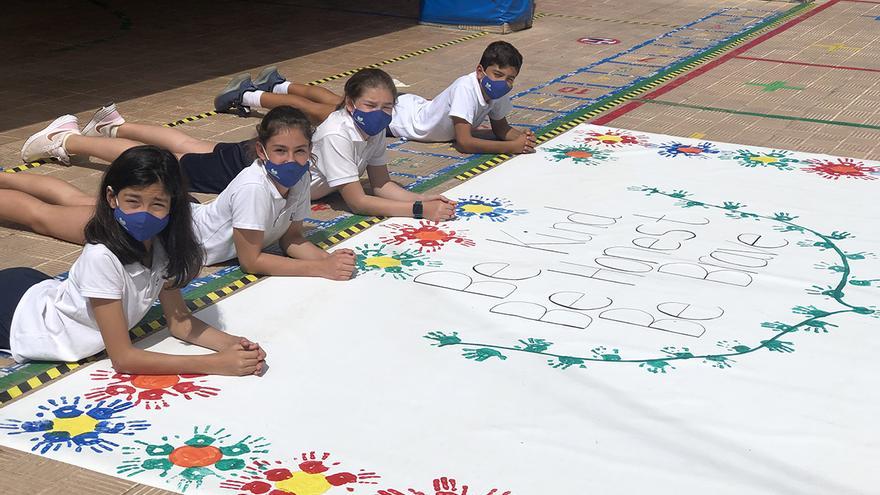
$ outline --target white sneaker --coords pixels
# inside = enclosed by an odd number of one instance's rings
[[[125,123],[125,119],[121,116],[117,110],[115,103],[111,103],[97,110],[92,118],[85,126],[82,131],[82,135],[96,137],[100,136],[111,137],[115,137],[115,129],[119,126]]]
[[[66,165],[70,165],[70,158],[64,147],[64,142],[70,134],[80,134],[77,116],[71,115],[65,115],[56,119],[45,128],[31,136],[24,144],[21,151],[21,158],[26,163],[48,158],[54,158]]]

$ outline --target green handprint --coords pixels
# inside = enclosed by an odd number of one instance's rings
[[[650,360],[640,363],[639,366],[640,368],[644,368],[648,371],[655,374],[659,373],[664,374],[666,373],[666,368],[675,369],[675,367],[671,365],[666,361],[662,360]]]
[[[854,237],[849,232],[841,231],[834,231],[829,235],[828,236],[829,238],[837,240],[841,240]]]
[[[608,361],[620,361],[621,359],[618,349],[612,349],[610,354],[604,346],[600,346],[592,349],[592,353],[603,360]]]
[[[661,349],[661,351],[674,357],[684,359],[689,359],[694,357],[687,347],[682,347],[681,349],[672,346],[668,346]]]
[[[430,340],[434,340],[437,342],[430,345],[434,346],[443,347],[443,346],[460,344],[461,340],[458,336],[458,332],[452,332],[451,334],[447,334],[443,332],[435,331],[429,333],[423,337]]]
[[[583,359],[569,356],[557,356],[556,361],[552,360],[548,360],[548,365],[553,368],[560,369],[567,369],[573,366],[577,366],[581,368],[587,367],[584,365],[585,361]]]
[[[495,349],[487,348],[478,348],[476,349],[463,349],[463,355],[465,358],[480,362],[487,360],[494,357],[498,358],[505,361],[507,357]]]
[[[793,312],[797,314],[802,314],[820,318],[830,315],[830,313],[819,309],[812,305],[807,306],[797,306],[792,309]]]
[[[770,351],[786,353],[790,353],[794,352],[793,344],[792,342],[775,340],[765,340],[760,342]]]
[[[725,356],[717,355],[708,355],[710,356],[705,356],[703,362],[711,364],[711,366],[719,369],[723,369],[732,367],[733,360],[730,359]]]
[[[791,221],[797,218],[798,218],[798,216],[794,216],[784,212],[776,212],[778,213],[774,213],[773,219],[779,221]]]
[[[547,350],[553,343],[547,341],[543,339],[535,338],[529,338],[525,340],[521,339],[518,341],[525,346],[515,346],[515,348],[520,349],[526,352],[543,352]]]
[[[836,327],[838,326],[821,320],[810,320],[803,323],[807,327],[806,331],[812,331],[815,333],[827,333],[830,331],[825,327]]]

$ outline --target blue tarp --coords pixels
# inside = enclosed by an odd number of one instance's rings
[[[422,0],[421,5],[420,20],[424,22],[444,24],[489,25],[515,24],[529,20],[533,10],[534,0],[488,0],[484,1],[474,0]]]

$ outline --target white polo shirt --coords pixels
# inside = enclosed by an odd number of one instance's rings
[[[367,166],[382,166],[387,164],[385,153],[385,133],[383,132],[365,139],[357,127],[348,111],[344,108],[331,113],[328,117],[317,129],[313,137],[313,152],[317,157],[317,162],[312,166],[311,199],[317,199],[327,195],[345,184],[357,181]]]
[[[229,260],[237,257],[233,236],[233,228],[264,231],[263,249],[279,240],[293,221],[300,221],[306,218],[310,212],[309,187],[309,173],[305,174],[289,191],[286,198],[281,195],[259,160],[255,160],[252,164],[241,171],[217,197],[213,202],[201,205],[193,204],[193,218],[196,235],[206,252],[205,264],[209,265]]]
[[[438,142],[453,141],[455,136],[452,117],[460,117],[475,127],[481,124],[487,116],[493,120],[501,120],[511,113],[512,107],[509,93],[498,99],[486,101],[481,90],[475,71],[460,77],[431,101],[413,94],[400,95],[394,109],[392,121],[389,127],[395,136],[418,141]]]
[[[76,361],[93,355],[106,348],[88,299],[93,298],[121,300],[128,327],[133,327],[145,316],[164,286],[167,255],[159,242],[154,242],[152,263],[150,269],[139,263],[125,265],[103,244],[86,244],[80,256],[71,268],[67,280],[47,280],[33,286],[24,295],[17,306],[12,319],[10,345],[13,357],[18,363],[29,360]]]

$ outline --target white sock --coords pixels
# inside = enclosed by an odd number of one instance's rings
[[[260,101],[261,96],[265,91],[255,90],[257,91],[248,91],[243,94],[242,99],[242,104],[243,106],[252,108],[261,106]]]
[[[288,94],[288,88],[291,84],[290,82],[286,81],[273,86],[272,93],[277,94]]]

